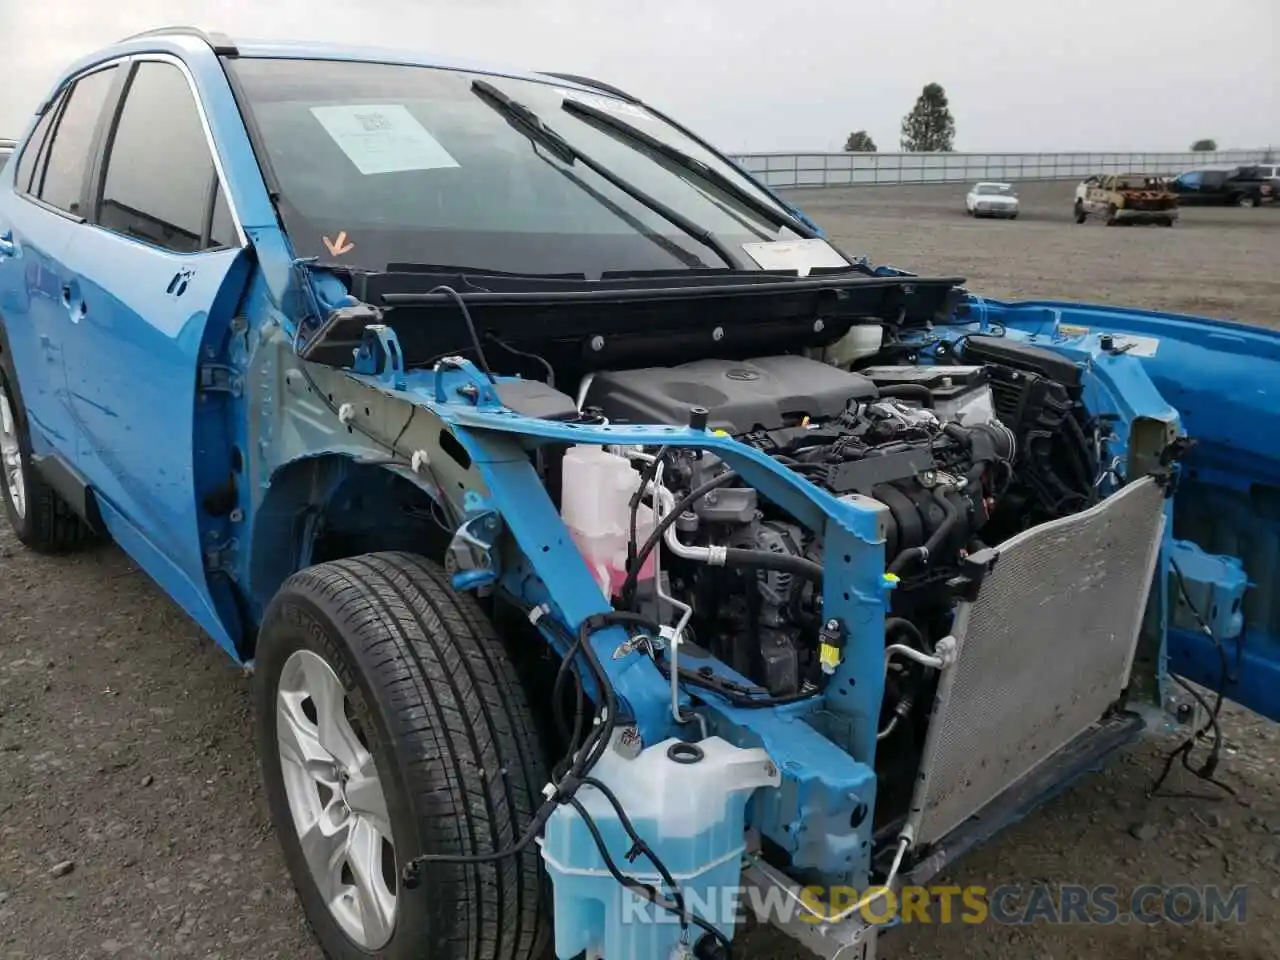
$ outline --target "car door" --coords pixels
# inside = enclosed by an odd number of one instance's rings
[[[1106,212],[1108,204],[1107,199],[1108,180],[1104,179],[1096,181],[1088,186],[1086,194],[1085,207],[1089,213],[1097,214]]]
[[[87,176],[106,103],[120,74],[116,64],[94,69],[74,80],[43,112],[14,164],[11,185],[0,190],[0,325],[10,353],[9,361],[28,420],[34,453],[37,457],[56,456],[69,465],[74,462],[77,443],[64,369],[65,338],[74,323],[63,291],[68,275],[63,257],[76,232],[82,228]]]
[[[177,59],[159,54],[133,59],[121,98],[109,121],[94,180],[89,222],[74,236],[65,254],[71,278],[73,326],[64,353],[71,405],[80,433],[78,467],[94,490],[107,527],[145,569],[190,610],[211,609],[198,527],[196,457],[193,440],[197,400],[197,369],[207,331],[224,329],[242,294],[247,274],[243,235],[232,217],[204,113],[189,71]],[[210,616],[205,625],[214,630],[217,617]]]

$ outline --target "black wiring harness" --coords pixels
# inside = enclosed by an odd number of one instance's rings
[[[1149,792],[1150,797],[1157,794],[1171,773],[1174,763],[1180,760],[1183,767],[1198,778],[1218,787],[1233,797],[1237,796],[1236,789],[1214,777],[1221,759],[1223,739],[1219,718],[1225,697],[1225,688],[1231,677],[1228,655],[1225,647],[1207,623],[1190,597],[1183,574],[1175,561],[1169,561],[1180,596],[1202,631],[1213,643],[1220,657],[1220,674],[1212,708],[1201,694],[1184,679],[1176,675],[1172,678],[1190,694],[1206,713],[1208,718],[1203,726],[1193,732],[1186,740],[1167,755],[1161,771]],[[1213,736],[1209,754],[1198,767],[1191,764],[1191,754],[1196,744],[1211,732]]]
[[[657,625],[640,615],[626,611],[609,611],[585,619],[575,635],[541,608],[525,611],[531,622],[545,625],[570,643],[555,679],[556,719],[563,732],[569,730],[558,700],[571,673],[576,687],[577,708],[566,754],[555,767],[551,792],[519,838],[504,849],[484,854],[422,854],[406,862],[400,879],[408,890],[420,886],[422,866],[432,863],[481,865],[521,855],[539,835],[558,806],[571,806],[582,819],[613,879],[652,904],[677,916],[684,935],[693,924],[719,943],[727,960],[731,957],[732,943],[717,927],[689,911],[674,877],[650,846],[640,837],[615,793],[606,784],[591,776],[591,771],[607,749],[618,724],[618,698],[589,639],[594,633],[611,626],[634,626],[656,631]],[[613,858],[596,823],[576,795],[583,784],[598,790],[613,808],[632,845],[625,858],[629,864],[645,856],[670,892],[670,898],[663,896],[655,887],[623,873]],[[585,736],[585,688],[581,671],[584,663],[599,693],[599,720]]]

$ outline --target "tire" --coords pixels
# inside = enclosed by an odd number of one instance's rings
[[[1242,194],[1235,198],[1235,205],[1241,207],[1254,207],[1258,206],[1258,201],[1254,197],[1244,194]]]
[[[0,365],[0,495],[4,513],[20,542],[34,551],[47,554],[67,553],[94,538],[86,523],[44,479],[33,465],[28,422],[23,404],[10,370]]]
[[[1105,222],[1107,226],[1116,226],[1119,222],[1117,215],[1118,211],[1114,204],[1108,206],[1108,209]]]
[[[1087,217],[1087,213],[1082,202],[1077,200],[1074,206],[1074,219],[1077,224],[1082,224],[1086,222]]]
[[[527,698],[500,640],[473,598],[454,593],[441,567],[421,557],[404,553],[376,553],[315,565],[287,579],[266,610],[256,652],[258,734],[266,797],[292,878],[317,939],[331,960],[536,960],[549,943],[549,886],[532,843],[520,856],[481,866],[434,863],[423,870],[421,887],[406,890],[398,879],[406,863],[419,853],[486,854],[512,845],[533,817],[549,774]],[[328,851],[328,868],[312,871],[293,810],[302,809],[302,824],[325,817],[333,834],[315,848]],[[367,893],[362,900],[342,900],[331,910],[320,883]],[[340,758],[337,764],[313,760],[306,770],[291,759],[298,752],[281,742],[309,743],[312,757]],[[383,912],[358,906],[378,901]]]
[[[1161,225],[1165,227],[1173,227],[1175,222],[1173,218],[1165,218],[1161,221]]]

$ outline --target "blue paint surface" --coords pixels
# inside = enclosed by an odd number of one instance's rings
[[[321,464],[306,493],[322,502],[348,488],[355,470],[341,431],[288,460],[283,453],[297,437],[280,435],[291,400],[281,384],[279,358],[259,349],[278,330],[291,342],[307,320],[348,299],[337,280],[307,273],[282,231],[222,64],[198,38],[173,36],[135,40],[79,61],[65,76],[124,53],[159,52],[181,59],[194,80],[246,248],[182,256],[151,249],[61,216],[13,194],[14,161],[0,171],[0,232],[17,250],[0,258],[0,343],[17,373],[36,452],[58,454],[88,478],[114,539],[225,649],[241,658],[264,603],[283,573],[311,561],[291,490],[302,462]],[[871,511],[836,499],[758,451],[727,437],[671,426],[584,426],[529,419],[504,408],[474,366],[425,373],[377,361],[396,352],[394,335],[383,332],[354,357],[351,378],[438,416],[469,455],[485,487],[467,509],[501,517],[504,531],[493,576],[510,595],[548,607],[570,629],[611,606],[594,582],[529,461],[529,451],[543,443],[660,444],[713,451],[771,501],[820,534],[825,546],[824,616],[841,620],[848,634],[843,660],[821,698],[774,709],[746,710],[706,694],[705,716],[714,733],[741,747],[762,746],[778,766],[783,785],[756,795],[742,815],[800,869],[832,882],[867,883],[871,820],[856,813],[874,809],[876,730],[883,693],[884,553]],[[1166,423],[1197,441],[1180,468],[1161,576],[1171,557],[1204,602],[1213,637],[1192,628],[1173,602],[1166,647],[1169,670],[1213,687],[1225,677],[1227,694],[1260,713],[1280,717],[1280,334],[1226,321],[1054,301],[1007,303],[971,297],[954,318],[918,336],[922,354],[980,330],[1054,350],[1081,366],[1089,409],[1117,415],[1114,453],[1124,458],[1135,417]],[[613,659],[625,633],[614,627],[591,637],[626,717],[649,745],[676,734],[667,681],[641,654]],[[243,55],[368,59],[462,68],[527,79],[538,76],[412,55],[261,42],[241,46]],[[818,711],[849,730],[842,747],[819,732]],[[1157,344],[1115,353],[1103,338],[1152,337]],[[224,509],[210,506],[223,489],[232,491]],[[714,673],[742,681],[723,664],[711,663]],[[880,275],[910,275],[880,266]]]

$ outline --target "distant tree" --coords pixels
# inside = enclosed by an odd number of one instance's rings
[[[844,147],[844,152],[877,152],[877,147],[874,141],[866,130],[859,130],[849,134]]]
[[[1190,149],[1195,152],[1213,152],[1217,150],[1216,140],[1209,138],[1195,140]]]
[[[935,82],[925,85],[913,108],[903,119],[901,126],[901,149],[910,152],[952,152],[955,133],[955,125],[943,87]]]

